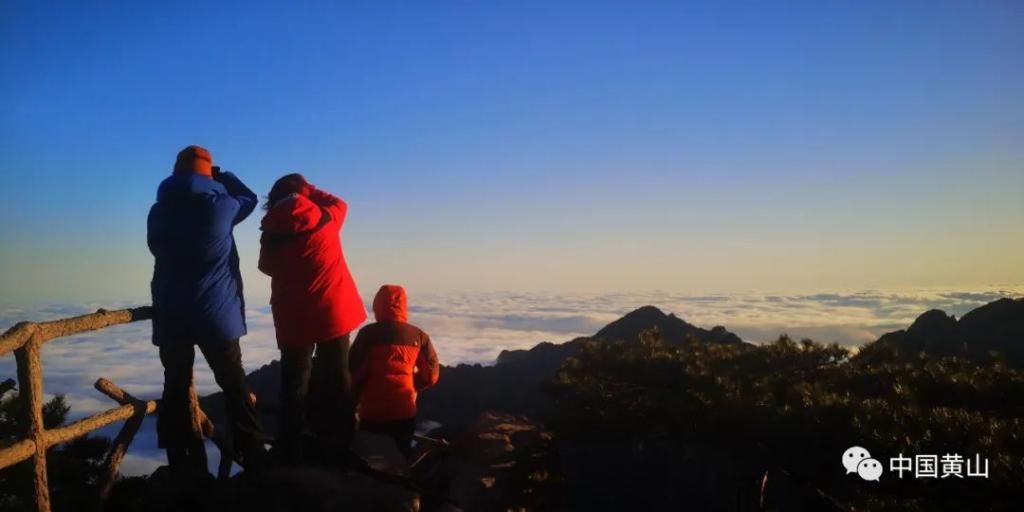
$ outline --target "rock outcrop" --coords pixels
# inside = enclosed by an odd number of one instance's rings
[[[457,441],[448,461],[450,483],[448,495],[450,500],[464,510],[470,511],[481,510],[558,510],[561,493],[557,454],[554,448],[552,434],[527,417],[495,412],[485,412],[475,419]]]
[[[390,464],[386,469],[346,470],[321,464],[273,468],[260,475],[239,474],[228,480],[215,480],[210,474],[198,474],[186,480],[174,480],[165,465],[149,476],[125,479],[116,486],[104,510],[115,512],[169,512],[182,510],[217,512],[239,510],[323,512],[336,511],[363,512],[410,512],[432,510],[447,512],[489,510],[559,510],[562,496],[558,454],[554,448],[553,435],[528,417],[486,411],[473,420],[465,430],[454,437],[451,444],[436,442],[422,459],[414,455],[415,466]],[[372,442],[362,443],[362,449],[373,451]],[[367,460],[374,460],[373,454],[360,453]],[[397,453],[392,443],[390,449]]]

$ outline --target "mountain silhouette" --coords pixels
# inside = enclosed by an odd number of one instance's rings
[[[708,330],[693,326],[672,314],[667,314],[653,306],[647,305],[637,309],[610,323],[590,337],[582,337],[560,344],[543,342],[528,350],[505,350],[500,353],[494,366],[468,365],[463,364],[453,367],[442,367],[440,380],[436,386],[426,390],[419,396],[419,416],[450,425],[460,425],[469,421],[482,410],[499,410],[517,414],[535,415],[544,412],[550,403],[542,388],[543,383],[554,378],[564,362],[577,354],[581,345],[591,341],[606,342],[639,343],[642,332],[656,328],[666,344],[680,345],[688,343],[733,344],[744,343],[739,337],[720,326]]]
[[[979,307],[965,314],[960,320],[940,310],[930,310],[919,316],[908,329],[883,334],[878,340],[863,347],[853,360],[862,363],[873,363],[917,357],[921,354],[936,356],[957,356],[979,361],[1001,354],[1009,365],[1024,368],[1024,299],[1014,299],[1004,298]]]
[[[667,344],[676,345],[694,342],[729,344],[739,344],[744,342],[737,336],[721,326],[717,326],[710,330],[706,330],[692,325],[672,314],[666,314],[656,307],[648,305],[637,309],[599,330],[592,338],[607,341],[632,341],[638,339],[641,332],[652,327],[659,329],[663,341]]]
[[[639,308],[608,324],[590,337],[582,337],[560,344],[543,342],[527,350],[502,350],[497,359],[497,365],[515,364],[521,360],[530,365],[540,365],[545,372],[549,373],[555,371],[565,359],[574,355],[580,343],[587,341],[626,342],[638,342],[643,332],[653,328],[659,331],[662,341],[671,345],[682,345],[687,343],[732,344],[744,343],[738,336],[719,325],[709,330],[694,326],[672,314],[667,314],[656,307],[648,305]],[[552,368],[553,363],[558,364]]]

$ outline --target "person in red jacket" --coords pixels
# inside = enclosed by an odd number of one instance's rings
[[[269,194],[262,229],[259,269],[271,277],[271,305],[278,346],[281,352],[282,412],[278,446],[284,462],[297,462],[302,456],[302,441],[308,427],[334,450],[347,450],[355,427],[354,406],[351,395],[348,366],[349,336],[366,318],[366,311],[343,255],[340,232],[347,212],[347,204],[337,197],[314,187],[299,174],[289,174],[276,181]]]
[[[425,332],[408,322],[407,296],[403,287],[396,285],[383,285],[374,298],[373,307],[376,322],[361,328],[351,349],[350,365],[354,394],[356,398],[361,430],[391,436],[403,454],[408,455],[415,430],[416,402],[418,392],[437,383],[439,375],[439,362],[430,338]]]

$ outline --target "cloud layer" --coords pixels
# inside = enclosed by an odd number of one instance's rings
[[[642,305],[651,304],[704,328],[722,324],[750,342],[770,341],[782,333],[855,347],[876,338],[882,333],[907,327],[921,312],[936,308],[959,316],[983,304],[1004,297],[1024,296],[1024,286],[985,289],[945,290],[862,291],[801,295],[743,294],[698,296],[663,292],[624,294],[569,295],[504,293],[440,294],[412,294],[410,320],[430,333],[443,363],[492,363],[502,349],[529,348],[542,341],[559,342],[594,333],[603,326]],[[162,384],[162,371],[155,348],[150,342],[150,322],[141,322],[55,340],[44,346],[43,353],[47,394],[65,393],[76,418],[108,409],[114,403],[91,388],[97,377],[107,377],[138,397],[158,399]],[[278,357],[269,307],[248,309],[249,335],[243,339],[243,361],[249,372]],[[0,310],[0,331],[22,320],[45,320],[89,313],[100,307],[115,308],[132,304],[111,303],[76,305],[56,304]],[[147,473],[164,460],[156,445],[152,421],[148,419],[125,464],[125,474]],[[201,394],[217,390],[213,377],[197,350],[196,379]],[[15,377],[14,357],[0,358],[0,378]],[[107,435],[116,434],[117,425],[104,430]]]

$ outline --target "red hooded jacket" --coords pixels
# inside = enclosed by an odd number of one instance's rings
[[[373,309],[377,321],[361,328],[351,348],[349,358],[353,387],[358,398],[358,410],[361,420],[380,421],[409,419],[416,417],[416,401],[418,391],[435,384],[439,376],[439,364],[437,356],[429,336],[419,328],[408,323],[406,292],[400,285],[383,285],[374,299]]]
[[[263,218],[259,269],[271,277],[271,306],[279,348],[304,346],[340,337],[356,329],[366,318],[365,309],[343,255],[340,232],[347,210],[346,202],[328,193],[309,187],[301,194],[293,194],[272,205]]]

